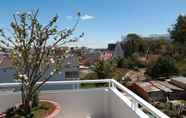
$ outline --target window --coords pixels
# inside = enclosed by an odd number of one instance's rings
[[[77,71],[68,71],[70,72],[65,72],[65,78],[79,78],[79,72]]]

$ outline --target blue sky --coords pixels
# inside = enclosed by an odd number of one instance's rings
[[[70,27],[70,24],[75,23],[71,16],[75,15],[77,11],[80,11],[84,17],[82,19],[76,32],[85,32],[85,39],[80,41],[73,45],[78,46],[82,46],[82,45],[95,48],[106,47],[108,43],[117,41],[121,39],[121,34],[125,35],[128,33],[137,33],[141,35],[147,36],[151,34],[166,34],[168,29],[171,25],[175,23],[178,14],[186,14],[186,0],[2,0],[0,7],[0,27],[7,27],[12,19],[12,14],[18,11],[24,11],[22,10],[30,11],[39,8],[40,10],[40,21],[46,24],[50,17],[56,14],[56,13],[60,16],[60,20],[59,25],[64,26]]]

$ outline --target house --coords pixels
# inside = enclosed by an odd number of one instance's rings
[[[186,90],[186,77],[179,76],[181,77],[174,77],[170,79],[172,80],[168,81],[173,84]]]
[[[158,82],[167,88],[171,89],[172,91],[173,92],[168,92],[168,97],[170,100],[185,99],[186,98],[185,94],[186,96],[186,94],[185,90],[177,86],[175,86],[175,85],[170,83],[166,81],[158,81]]]
[[[147,82],[139,82],[133,83],[131,88],[132,88],[133,92],[134,91],[142,97],[148,101],[166,101],[167,99],[172,100],[185,99],[186,95],[185,97],[186,93],[185,90],[166,81],[151,81]]]
[[[64,60],[62,72],[64,76],[65,80],[70,80],[68,79],[73,80],[79,78],[79,69],[80,71],[79,66],[79,62],[77,56],[74,54],[69,54]]]
[[[123,58],[124,56],[124,52],[121,46],[121,43],[119,41],[116,45],[116,46],[113,52],[113,58]]]
[[[9,55],[11,54],[8,53],[0,52],[0,68],[8,68],[12,66],[11,61],[9,57],[11,57]]]
[[[0,83],[4,83],[7,82],[5,83],[15,82],[13,78],[14,78],[15,74],[15,69],[13,69],[11,61],[9,55],[9,53],[0,52],[0,76],[1,74],[0,79]]]
[[[60,73],[55,76],[54,77],[49,80],[51,81],[55,81],[66,80],[70,80],[79,79],[79,62],[77,57],[73,54],[69,54],[64,60],[63,67],[60,72]],[[13,67],[13,66],[9,57],[9,54],[1,53],[0,54],[0,83],[10,83],[15,82],[15,76],[16,72],[14,68]],[[51,73],[48,73],[52,70],[52,66],[51,68],[50,66],[48,71],[45,75],[47,76]],[[42,81],[42,78],[41,79]]]
[[[143,98],[148,101],[159,101],[163,99],[164,99],[164,95],[162,91],[158,88],[154,86],[149,82],[135,82],[137,83],[133,83],[132,87],[133,91],[134,91]]]
[[[105,51],[100,54],[100,59],[103,60],[111,60],[113,55],[111,51]]]
[[[84,55],[83,55],[80,60],[80,64],[86,66],[90,66],[95,63],[96,63],[99,58],[99,54],[97,53],[89,53]]]
[[[110,51],[114,51],[114,50],[116,46],[117,45],[113,43],[109,43],[111,44],[108,44],[108,48],[106,48]]]
[[[116,42],[118,43],[112,43],[108,44],[108,46],[107,51],[111,53],[112,53],[112,58],[123,58],[124,56],[124,51],[121,45],[121,42]]]

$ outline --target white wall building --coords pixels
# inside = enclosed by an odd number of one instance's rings
[[[71,54],[67,56],[64,60],[64,62],[62,70],[65,80],[73,80],[79,78],[79,69],[80,71],[79,66],[79,62],[77,56],[73,54]]]
[[[121,46],[120,42],[117,42],[115,49],[113,53],[113,58],[123,58],[124,56],[124,52]]]

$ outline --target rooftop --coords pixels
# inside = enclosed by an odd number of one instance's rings
[[[180,77],[176,77],[170,78],[173,80],[186,84],[186,77],[178,76]]]
[[[142,88],[147,92],[160,91],[168,92],[172,92],[176,90],[177,91],[183,91],[185,90],[181,88],[170,83],[166,81],[150,81],[148,82],[136,82],[136,85]]]
[[[53,81],[47,82],[45,89],[41,92],[40,99],[47,99],[55,101],[59,103],[62,108],[61,112],[57,118],[62,118],[60,117],[67,118],[151,118],[153,115],[153,118],[169,118],[169,117],[144,100],[128,89],[116,81],[111,79],[107,79],[103,80],[86,80],[64,81],[59,81],[57,82]],[[20,102],[20,91],[2,91],[0,94],[0,111],[6,110],[7,108]],[[78,86],[82,84],[102,83],[107,86],[102,87],[98,88],[82,88]],[[0,88],[5,88],[11,90],[20,86],[20,83],[1,83]],[[61,86],[65,85],[72,85],[72,89],[61,89]],[[49,89],[54,87],[56,89]]]
[[[153,84],[151,85],[153,85],[161,90],[165,92],[173,92],[171,89],[165,86],[158,81],[151,81],[149,82]]]
[[[139,86],[145,90],[146,92],[159,91],[160,91],[160,89],[154,86],[152,83],[148,82],[136,82],[135,84]]]
[[[170,84],[170,83],[166,81],[162,82],[163,81],[158,81],[159,83],[163,85],[172,90],[184,91],[184,89],[178,87],[172,84]]]

